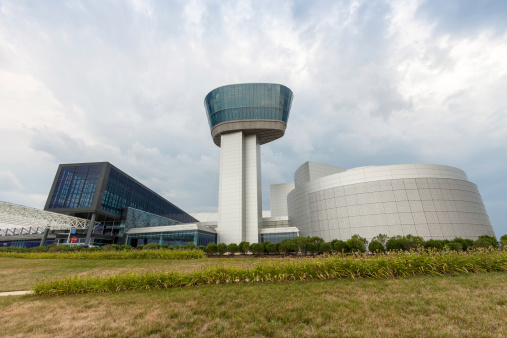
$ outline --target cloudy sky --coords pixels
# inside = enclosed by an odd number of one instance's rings
[[[412,163],[446,164],[466,170],[470,180],[478,185],[498,236],[507,233],[507,5],[506,0],[386,1],[261,1],[42,1],[0,0],[0,199],[42,209],[59,163],[109,161],[188,212],[216,211],[218,195],[219,149],[212,142],[203,105],[205,94],[221,85],[246,82],[276,82],[290,87],[295,95],[286,136],[262,147],[263,209],[269,209],[269,184],[292,181],[295,168],[308,160],[349,168],[361,166]]]

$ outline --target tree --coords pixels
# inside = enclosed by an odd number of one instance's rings
[[[309,237],[297,237],[293,239],[294,243],[298,246],[299,252],[301,252],[303,255],[306,254],[307,250],[307,245],[309,241]]]
[[[444,246],[444,244],[439,240],[430,239],[424,243],[424,247],[427,249],[431,249],[442,250]]]
[[[502,248],[502,250],[506,251],[507,249],[507,235],[503,235],[500,239],[500,243]]]
[[[260,243],[254,243],[250,245],[250,250],[256,255],[262,255],[264,250],[263,245]]]
[[[350,248],[351,252],[365,252],[366,250],[366,244],[369,242],[364,238],[363,238],[357,234],[354,234],[351,239],[347,240],[346,245]]]
[[[461,243],[457,242],[451,242],[445,245],[446,250],[455,251],[460,252],[458,251],[463,251],[463,247]]]
[[[380,242],[384,248],[389,238],[389,236],[385,234],[380,234],[372,238],[372,241],[376,241]]]
[[[270,254],[279,254],[277,245],[273,243],[269,243],[266,247],[267,252]]]
[[[334,250],[337,252],[346,253],[350,252],[350,248],[347,246],[346,242],[339,240],[335,240],[333,246]]]
[[[306,252],[307,252],[311,254],[316,254],[318,251],[318,244],[317,244],[313,242],[308,242],[306,245]]]
[[[383,244],[380,241],[376,240],[372,240],[368,247],[368,250],[372,253],[385,253],[385,248]]]
[[[247,254],[250,250],[250,244],[249,242],[241,241],[239,245],[239,252],[242,254]]]
[[[227,246],[227,251],[231,254],[233,255],[238,252],[239,248],[237,244],[233,243],[232,243]]]
[[[319,246],[319,253],[324,254],[331,254],[333,249],[331,243],[327,242],[321,242]]]
[[[227,245],[225,243],[221,243],[217,245],[217,250],[220,255],[224,255],[227,251]]]
[[[211,242],[207,245],[206,249],[206,253],[209,255],[213,255],[218,251],[218,247],[216,243]]]
[[[293,239],[283,239],[279,244],[279,251],[287,255],[294,253],[298,251],[298,246],[294,243]]]
[[[499,244],[498,240],[494,237],[486,235],[481,235],[483,236],[479,236],[478,240],[482,240],[487,242],[491,245],[490,246],[497,248]]]
[[[388,251],[405,250],[405,248],[401,239],[402,236],[394,236],[389,239],[386,244],[386,248]]]

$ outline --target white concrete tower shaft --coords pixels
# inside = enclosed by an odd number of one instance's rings
[[[260,142],[257,134],[245,135],[242,130],[221,135],[220,175],[219,182],[219,197],[218,242],[227,244],[245,241],[252,243],[258,243],[259,232],[262,226],[262,203],[261,180],[260,151]]]

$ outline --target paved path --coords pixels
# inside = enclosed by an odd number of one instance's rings
[[[14,291],[12,292],[0,292],[0,297],[3,296],[15,296],[22,295],[31,294],[34,292],[32,291]]]

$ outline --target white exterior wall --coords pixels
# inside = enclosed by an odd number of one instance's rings
[[[217,241],[220,243],[239,243],[244,240],[243,189],[243,132],[234,132],[236,133],[225,134],[221,136],[220,172],[219,183],[218,225],[217,230],[218,236]]]
[[[260,144],[257,135],[244,135],[244,156],[243,154],[244,164],[243,168],[244,170],[244,207],[245,241],[252,243],[257,243],[259,240],[259,231],[262,227],[262,194],[261,189]]]
[[[428,239],[451,239],[457,237],[476,239],[480,235],[494,235],[493,229],[476,185],[468,181],[465,173],[461,170],[447,166],[435,165],[395,165],[387,166],[363,167],[309,181],[303,184],[296,183],[296,187],[288,196],[288,206],[290,225],[298,227],[302,236],[319,236],[328,241],[334,239],[348,240],[355,233],[369,240],[380,233],[391,236],[412,234]]]
[[[294,181],[289,183],[277,184],[270,186],[270,201],[271,217],[288,216],[287,201],[287,196],[295,187]]]
[[[261,176],[260,165],[260,145],[257,135],[244,135],[242,131],[221,135],[221,144],[218,220],[217,230],[219,243],[239,243],[244,240],[257,244],[259,231],[262,226]]]

